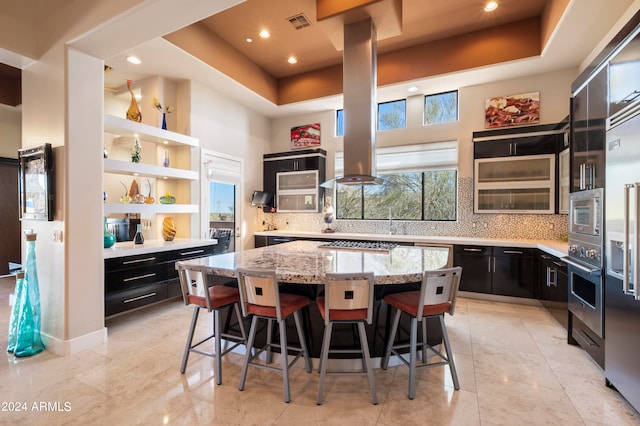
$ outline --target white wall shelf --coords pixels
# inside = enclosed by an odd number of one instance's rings
[[[104,172],[109,173],[122,174],[134,176],[161,178],[171,178],[193,180],[198,180],[199,176],[197,171],[186,170],[152,165],[139,163],[135,163],[107,158],[108,159],[104,159]]]
[[[111,133],[115,135],[126,136],[132,136],[136,133],[140,139],[142,139],[160,144],[173,145],[185,145],[195,147],[199,147],[199,140],[193,137],[155,127],[145,124],[136,122],[115,116],[106,114],[104,117],[104,126],[105,132]]]
[[[168,214],[191,213],[199,213],[199,206],[195,204],[161,204],[157,203],[151,204],[139,204],[131,203],[127,204],[123,203],[104,203],[104,214]]]

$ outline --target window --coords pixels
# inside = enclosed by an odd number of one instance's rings
[[[342,108],[341,110],[337,110],[336,117],[336,136],[343,136],[344,134],[344,111]]]
[[[406,99],[378,104],[378,130],[385,130],[402,128],[406,128]]]
[[[423,220],[442,221],[457,220],[457,142],[438,142],[429,144],[411,145],[389,148],[379,148],[376,153],[377,169],[383,184],[371,186],[358,186],[338,185],[336,191],[336,218],[341,219],[388,219],[391,215],[394,219],[409,220]],[[336,155],[336,176],[342,175],[344,160],[342,153]]]
[[[458,120],[458,91],[452,91],[443,93],[430,95],[425,95],[424,108],[424,124],[427,125],[454,122]]]

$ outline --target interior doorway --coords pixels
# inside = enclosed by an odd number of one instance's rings
[[[9,273],[9,263],[17,264],[21,264],[21,226],[19,218],[18,193],[18,162],[16,159],[0,158],[0,187],[0,222],[2,223],[3,233],[2,244],[0,244],[0,276],[5,275]]]
[[[215,253],[236,251],[241,245],[242,235],[241,202],[243,190],[242,185],[242,172],[243,164],[242,159],[232,157],[219,153],[203,149],[201,154],[203,165],[202,193],[201,206],[201,227],[204,238],[217,238],[220,242],[220,247]]]

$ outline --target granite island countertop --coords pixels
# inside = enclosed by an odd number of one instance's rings
[[[537,248],[544,251],[549,254],[562,258],[568,254],[568,243],[557,240],[506,239],[481,238],[469,237],[441,236],[431,236],[396,234],[352,233],[343,232],[327,233],[307,231],[281,230],[275,231],[267,231],[255,232],[254,235],[264,236],[285,237],[308,238],[331,240],[351,240],[409,242],[424,244],[471,245],[498,246],[503,246],[525,248]]]
[[[274,269],[278,275],[278,281],[302,284],[323,284],[325,273],[374,272],[374,284],[397,284],[420,281],[424,270],[438,269],[447,266],[449,249],[441,247],[419,247],[399,245],[391,250],[342,249],[319,247],[325,243],[316,241],[296,241],[287,243],[230,253],[176,262],[176,267],[204,266],[208,273],[222,276],[235,277],[237,268],[260,269]]]

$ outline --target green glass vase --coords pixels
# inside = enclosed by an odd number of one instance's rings
[[[26,234],[27,258],[25,272],[25,278],[26,283],[23,287],[20,304],[20,312],[18,320],[16,345],[14,349],[14,355],[17,357],[22,357],[34,355],[44,350],[44,344],[42,343],[40,331],[41,327],[41,317],[39,285],[38,280],[36,258],[36,244],[37,233]]]
[[[16,279],[16,285],[14,295],[14,301],[10,317],[7,350],[9,352],[14,352],[17,340],[17,333],[20,311],[20,303],[24,287],[26,283],[24,279],[25,275],[25,271],[21,270],[17,272]]]

